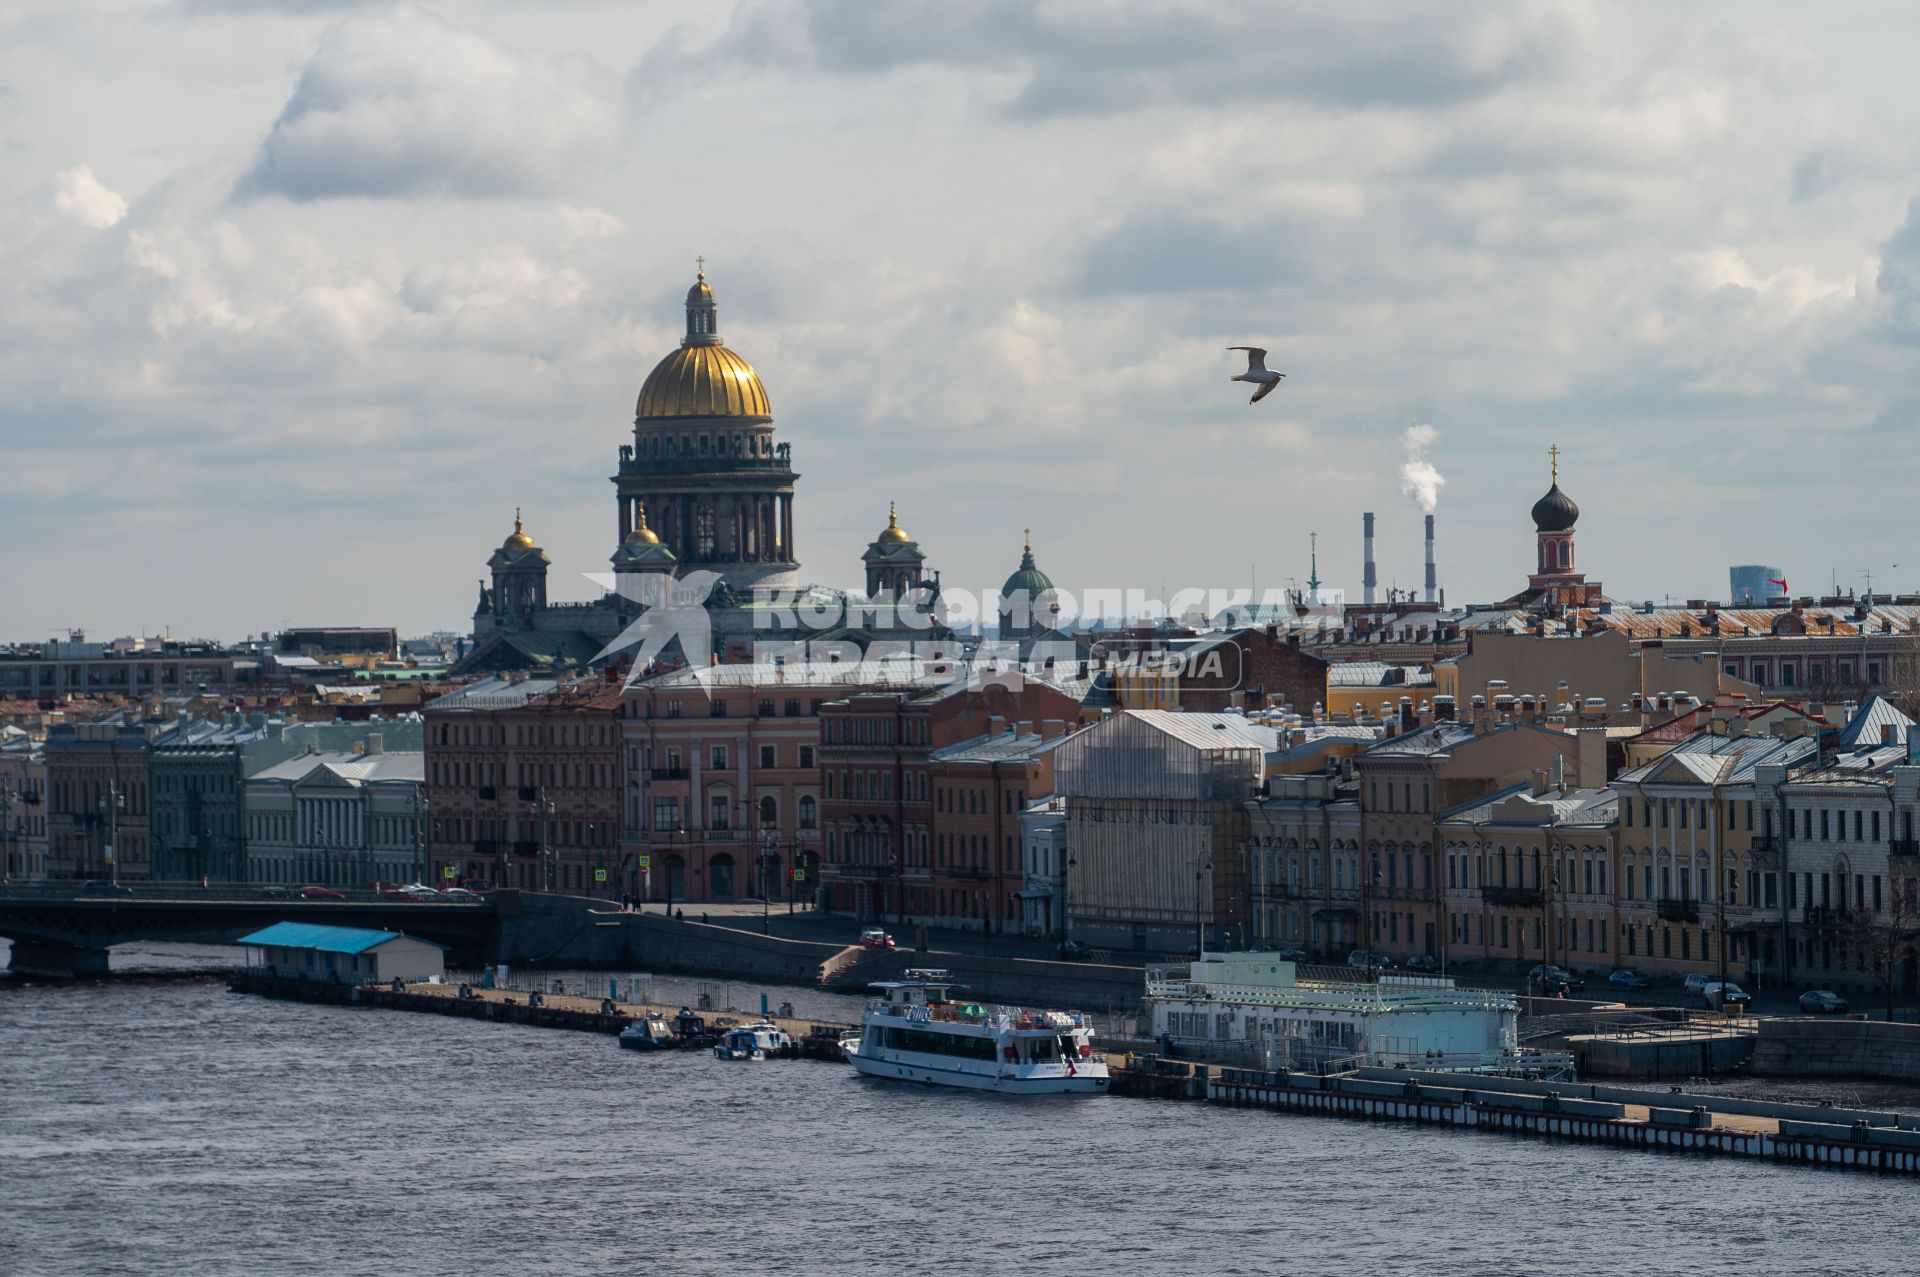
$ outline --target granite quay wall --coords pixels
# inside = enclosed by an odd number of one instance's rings
[[[1842,1019],[1762,1018],[1751,1068],[1758,1074],[1801,1076],[1846,1076],[1911,1082],[1920,1080],[1920,1025]]]
[[[518,966],[572,967],[685,974],[709,974],[793,984],[818,984],[823,966],[844,954],[844,946],[756,935],[729,928],[669,918],[658,913],[626,913],[602,901],[550,896],[522,896],[516,914],[501,919],[491,960]]]

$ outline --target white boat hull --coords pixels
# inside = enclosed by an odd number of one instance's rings
[[[1019,1095],[1064,1094],[1099,1094],[1109,1090],[1110,1079],[1103,1064],[1091,1063],[1081,1067],[1075,1075],[1053,1074],[1021,1076],[969,1071],[952,1067],[951,1061],[936,1057],[924,1060],[912,1058],[883,1059],[855,1050],[847,1055],[856,1071],[866,1076],[923,1084]]]

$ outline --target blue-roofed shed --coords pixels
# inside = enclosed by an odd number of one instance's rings
[[[443,974],[445,946],[398,932],[282,921],[243,937],[239,943],[249,946],[249,966],[282,978],[317,980],[356,984],[388,982],[396,978],[416,982]]]

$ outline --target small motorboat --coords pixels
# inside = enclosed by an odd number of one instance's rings
[[[844,1059],[851,1060],[858,1052],[861,1041],[861,1033],[857,1032],[840,1034],[838,1045],[841,1054]]]
[[[771,1022],[761,1022],[728,1029],[713,1048],[715,1057],[724,1060],[759,1060],[796,1054],[796,1049],[790,1036]]]
[[[619,1045],[625,1049],[650,1050],[668,1049],[679,1045],[679,1039],[665,1017],[656,1012],[650,1012],[644,1016],[631,1020],[619,1035]]]

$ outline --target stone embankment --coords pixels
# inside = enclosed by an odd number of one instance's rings
[[[1756,1074],[1798,1077],[1854,1077],[1920,1083],[1920,1025],[1856,1020],[1803,1017],[1761,1019],[1751,1067]]]

